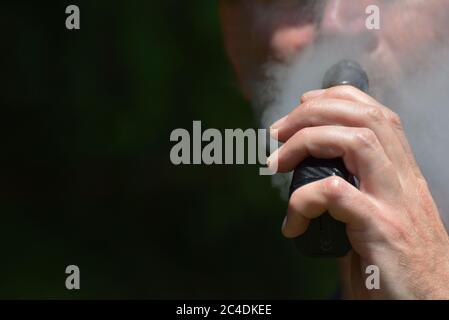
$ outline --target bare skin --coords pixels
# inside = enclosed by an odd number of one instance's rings
[[[359,190],[336,176],[321,180],[297,189],[290,199],[282,231],[286,237],[292,238],[304,233],[310,220],[328,210],[333,217],[347,224],[347,233],[354,250],[342,260],[346,298],[423,299],[449,299],[449,238],[425,179],[417,165],[397,114],[368,95],[352,87],[342,86],[329,89],[309,92],[302,95],[301,106],[272,125],[284,145],[269,158],[269,164],[277,160],[279,173],[291,171],[302,160],[311,155],[318,158],[342,157],[347,168],[361,180]],[[400,77],[406,75],[412,66],[420,62],[421,56],[408,52],[419,52],[428,43],[441,40],[440,23],[449,11],[449,0],[407,1],[407,15],[401,15],[405,1],[391,1],[388,6],[382,0],[368,1],[331,0],[322,2],[319,22],[307,16],[317,11],[304,11],[303,15],[292,15],[300,6],[301,1],[279,0],[276,15],[272,14],[274,1],[248,0],[241,1],[221,0],[220,7],[226,46],[244,91],[249,96],[249,81],[259,76],[256,71],[267,58],[288,62],[289,58],[313,43],[318,37],[329,36],[357,37],[366,32],[363,25],[364,8],[370,4],[378,4],[384,11],[385,24],[381,30],[372,35],[366,50],[364,67],[369,70],[371,60],[375,60],[391,73],[385,75],[377,74],[376,81],[383,77]],[[364,269],[373,263],[381,269],[381,290],[367,290],[365,286]],[[416,34],[412,42],[406,40],[411,27]],[[409,28],[401,28],[398,24],[411,23]],[[401,19],[387,20],[396,15],[400,15]],[[267,14],[262,21],[258,20],[263,13]],[[257,37],[253,30],[258,30],[261,34]],[[404,36],[400,42],[402,31]]]

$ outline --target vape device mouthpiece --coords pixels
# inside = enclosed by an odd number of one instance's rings
[[[361,91],[368,92],[369,86],[369,82],[368,77],[366,73],[358,63],[352,60],[343,60],[329,68],[325,75],[323,79],[322,88],[325,89],[335,86],[342,85],[350,85],[355,87],[361,90]]]

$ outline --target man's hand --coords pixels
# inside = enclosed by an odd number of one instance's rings
[[[277,132],[280,141],[285,142],[269,159],[269,165],[277,160],[278,172],[290,172],[304,159],[309,156],[317,158],[333,158],[342,157],[348,170],[360,180],[359,190],[340,177],[331,177],[308,184],[296,190],[290,198],[287,215],[282,226],[282,233],[289,238],[294,238],[304,233],[310,220],[319,216],[327,210],[334,218],[347,224],[346,230],[354,251],[343,259],[351,259],[351,282],[353,298],[431,299],[449,298],[449,238],[426,182],[417,165],[403,130],[399,117],[392,111],[361,91],[349,86],[340,86],[324,90],[312,91],[303,95],[300,106],[272,126]],[[365,268],[370,264],[380,267],[381,290],[367,290],[365,286]]]

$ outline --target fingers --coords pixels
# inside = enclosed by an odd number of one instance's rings
[[[352,86],[346,85],[330,87],[329,89],[317,90],[310,92],[305,93],[301,98],[301,104],[311,99],[320,97],[325,98],[332,98],[352,101],[361,103],[369,105],[374,105],[388,110],[384,111],[391,111],[385,107],[376,100],[364,92]]]
[[[351,86],[340,86],[324,90],[320,90],[309,92],[303,95],[302,100],[302,105],[278,122],[273,125],[273,128],[277,130],[278,137],[280,141],[286,141],[299,130],[306,127],[328,125],[340,125],[354,127],[363,127],[371,129],[377,136],[387,155],[399,172],[401,177],[406,176],[411,169],[415,175],[421,176],[420,172],[404,133],[399,117],[389,109],[385,107],[368,95],[361,91]]]
[[[403,176],[407,176],[410,166],[403,165],[409,162],[408,156],[398,136],[394,129],[387,120],[379,107],[365,104],[364,103],[338,99],[320,98],[318,99],[308,100],[290,114],[278,130],[278,136],[281,141],[286,141],[299,130],[308,127],[328,125],[339,125],[353,127],[362,127],[371,129],[376,134],[388,157]],[[362,100],[366,101],[370,99],[363,98]]]
[[[395,195],[398,191],[400,186],[396,171],[373,131],[366,128],[354,128],[338,126],[322,126],[320,127],[310,127],[300,130],[268,158],[270,167],[276,160],[277,170],[280,172],[287,172],[293,170],[301,161],[310,156],[317,158],[329,159],[342,157],[346,167],[353,174],[359,178],[361,190],[376,195],[389,199]]]
[[[297,189],[292,195],[290,199],[287,214],[282,229],[284,236],[291,238],[297,237],[306,231],[310,220],[316,218],[327,211],[337,220],[347,223],[349,227],[357,229],[363,228],[370,224],[374,210],[375,205],[369,196],[360,191],[340,177],[335,176],[313,182]]]
[[[399,116],[390,109],[384,106],[372,97],[360,90],[352,86],[336,86],[338,87],[333,87],[326,90],[317,90],[311,94],[307,93],[302,96],[301,102],[305,102],[311,99],[320,97],[323,98],[333,98],[352,101],[377,107],[383,114],[386,121],[393,129],[397,135],[398,138],[408,159],[414,174],[419,177],[422,177],[422,174],[414,156],[410,145],[408,141]]]
[[[350,86],[341,86],[323,90],[318,90],[305,93],[301,99],[302,104],[281,120],[272,125],[272,128],[278,130],[279,138],[281,141],[285,141],[297,131],[306,126],[315,126],[314,121],[323,121],[326,119],[320,119],[333,109],[333,103],[339,103],[339,112],[335,114],[340,116],[332,122],[325,124],[339,124],[344,125],[345,117],[351,114],[354,110],[359,109],[359,113],[369,113],[365,116],[371,116],[370,112],[363,110],[372,107],[377,110],[371,112],[376,116],[380,116],[384,114],[384,109],[388,109],[380,104],[369,96],[355,88]],[[352,102],[352,108],[347,109],[345,114],[341,113],[346,110],[341,107],[346,102]],[[354,117],[350,117],[350,120],[355,121]]]

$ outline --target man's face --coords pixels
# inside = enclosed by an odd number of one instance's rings
[[[359,61],[368,73],[372,84],[381,83],[385,80],[400,79],[415,71],[418,66],[424,66],[429,49],[445,42],[447,20],[449,8],[449,0],[220,0],[220,11],[226,47],[231,59],[243,90],[247,96],[251,96],[251,83],[262,76],[261,66],[268,61],[287,64],[310,47],[330,39],[339,43],[357,43],[359,54]],[[371,5],[376,5],[380,10],[380,30],[367,30],[365,23],[369,15],[365,9]]]

